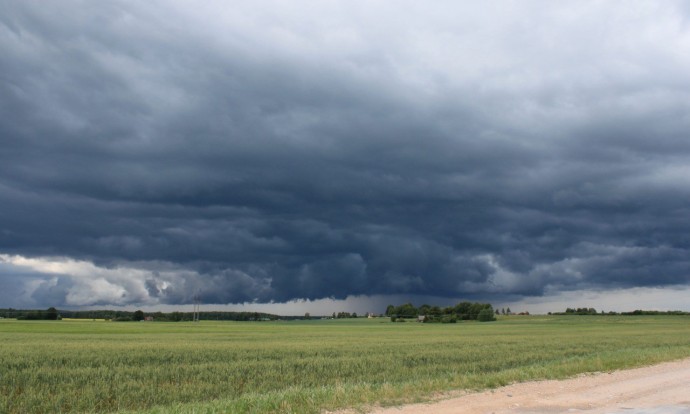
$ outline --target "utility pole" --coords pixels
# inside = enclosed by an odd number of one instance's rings
[[[199,322],[200,320],[200,298],[198,294],[194,296],[193,321],[194,322]]]

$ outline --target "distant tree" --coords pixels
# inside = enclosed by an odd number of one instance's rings
[[[478,321],[483,322],[495,321],[496,319],[494,315],[494,312],[492,308],[483,308],[479,313],[477,319]]]
[[[581,307],[583,308],[568,308],[566,309],[564,314],[571,315],[596,315],[597,313],[596,309],[592,308],[587,308]]]
[[[353,312],[351,317],[353,318],[357,318],[358,317],[356,312]]]
[[[471,319],[471,315],[470,317],[471,311],[472,303],[465,301],[455,305],[453,309],[453,313],[455,313],[459,318],[463,320],[467,320]]]
[[[475,320],[477,319],[479,314],[483,309],[488,308],[486,307],[491,308],[491,304],[476,303],[472,303],[469,308],[469,312],[468,317],[467,319],[471,320]],[[492,315],[493,313],[493,309],[491,309]]]
[[[429,315],[431,311],[431,306],[427,304],[422,304],[424,305],[420,306],[418,311],[419,315]]]
[[[337,313],[333,312],[332,317],[334,319],[336,319],[336,314]]]
[[[506,314],[505,309],[506,308],[502,308],[501,311],[502,315],[505,315]]]
[[[509,307],[506,309],[506,312],[509,316],[511,313],[511,311]]]
[[[428,313],[433,316],[437,317],[443,315],[444,311],[438,306],[434,306],[430,308]]]
[[[395,306],[391,304],[387,306],[385,315],[387,316],[391,316],[394,315],[395,311]]]
[[[136,321],[140,321],[144,320],[144,315],[143,311],[139,310],[135,311],[132,317],[132,320]]]
[[[35,311],[31,311],[26,314],[25,318],[29,320],[39,320],[44,319],[44,313],[43,311],[39,311],[33,310]]]
[[[395,308],[395,314],[402,318],[415,318],[419,315],[419,311],[415,306],[410,303],[405,304]]]
[[[495,315],[499,315],[500,313],[500,312],[497,308],[495,311]]]
[[[46,310],[44,317],[47,320],[58,320],[59,316],[59,314],[56,308],[52,307],[51,307]]]
[[[311,317],[309,312],[306,312],[304,316],[304,319],[307,320],[311,319]]]

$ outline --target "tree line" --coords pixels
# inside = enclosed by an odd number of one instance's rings
[[[58,320],[63,318],[78,319],[102,319],[114,321],[138,321],[143,320],[147,317],[152,317],[154,321],[170,322],[193,321],[193,312],[144,312],[140,310],[134,311],[94,310],[58,310],[52,307],[45,310],[25,310],[9,308],[0,309],[0,317],[13,318],[24,320]],[[280,316],[272,314],[257,312],[240,312],[211,311],[199,313],[199,320],[247,321],[256,321],[279,320],[302,319],[302,316]]]
[[[21,311],[15,310],[11,308],[7,309],[0,309],[0,316],[8,318],[14,318],[22,320],[58,320],[62,318],[58,310],[53,307],[51,307],[45,310],[27,310]]]
[[[390,305],[386,308],[386,316],[390,316],[392,321],[402,320],[412,318],[424,317],[423,322],[455,323],[459,320],[468,320],[491,321],[495,320],[493,308],[491,304],[483,303],[460,302],[454,306],[445,307],[433,306],[426,304],[416,307],[410,303],[403,304],[398,306]]]
[[[642,310],[636,310],[628,312],[616,312],[612,311],[606,312],[603,311],[599,312],[594,308],[566,308],[565,312],[549,312],[548,315],[623,315],[627,316],[644,315],[690,315],[690,312],[682,311],[678,310],[670,311]]]
[[[332,317],[332,319],[341,319],[354,318],[358,318],[358,316],[356,312],[352,313],[346,312],[333,312]]]

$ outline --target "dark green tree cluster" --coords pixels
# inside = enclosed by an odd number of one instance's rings
[[[596,309],[592,308],[567,308],[565,312],[565,314],[572,315],[596,315],[597,313]]]
[[[622,312],[619,314],[624,315],[632,316],[639,315],[686,315],[684,316],[690,315],[690,312],[682,311],[678,310],[672,311],[666,311],[644,310],[635,310],[631,312]]]
[[[12,318],[28,320],[39,320],[64,318],[77,319],[101,319],[113,321],[125,321],[142,320],[148,316],[152,316],[155,322],[173,322],[192,321],[194,313],[176,311],[167,313],[161,312],[126,311],[102,310],[62,310],[58,312],[54,307],[47,310],[33,310],[6,308],[0,308],[0,318]],[[303,319],[302,315],[284,316],[259,312],[240,312],[210,311],[200,313],[200,320],[233,321],[261,321],[284,320],[296,320]],[[342,313],[342,317],[357,317],[357,313]]]
[[[567,308],[565,312],[561,312],[547,313],[550,315],[624,315],[628,316],[647,315],[676,315],[685,316],[690,315],[690,312],[677,310],[673,311],[640,310],[636,310],[629,312],[620,312],[620,313],[611,311],[607,312],[602,311],[599,313],[593,308]]]
[[[410,303],[409,303],[398,306],[388,305],[386,312],[386,316],[395,316],[399,318],[415,318],[420,315],[419,309]]]
[[[485,308],[480,311],[478,315],[477,320],[481,322],[486,322],[495,321],[496,319],[494,315],[494,312],[492,308]]]
[[[102,319],[116,321],[134,321],[143,320],[145,316],[152,316],[154,321],[161,322],[169,322],[192,321],[192,312],[173,312],[165,313],[161,312],[125,311],[101,310],[93,310],[83,311],[69,310],[57,311],[54,307],[47,310],[21,310],[9,308],[10,309],[0,309],[0,315],[1,317],[31,320],[67,318],[76,319]],[[200,320],[257,321],[274,320],[285,319],[283,320],[301,319],[303,316],[280,316],[271,314],[256,312],[200,312]]]
[[[389,305],[386,310],[386,316],[397,319],[402,318],[416,318],[419,316],[425,316],[425,322],[448,322],[452,323],[458,320],[478,320],[481,313],[487,316],[490,312],[491,318],[486,320],[495,320],[493,308],[491,304],[485,303],[460,302],[454,306],[442,308],[425,304],[418,308],[410,303],[407,303],[399,306]]]
[[[355,313],[343,312],[338,312],[336,315],[335,311],[332,316],[333,319],[340,319],[353,318],[357,318],[358,316],[356,312]]]
[[[24,311],[14,315],[15,319],[26,320],[59,320],[62,318],[60,314],[56,308],[51,307],[46,310],[34,310]]]

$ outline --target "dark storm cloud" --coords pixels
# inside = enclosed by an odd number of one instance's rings
[[[687,14],[673,2],[658,7],[636,2],[631,10],[587,2],[565,8],[535,3],[460,7],[452,3],[424,9],[378,4],[364,11],[332,5],[262,8],[246,5],[230,8],[212,3],[198,9],[175,4],[21,2],[5,6],[0,21],[0,204],[0,248],[3,283],[30,283],[26,296],[38,303],[65,304],[190,303],[197,294],[207,303],[275,302],[355,295],[419,295],[453,297],[538,296],[549,290],[604,289],[641,286],[690,284],[689,159],[690,103]],[[19,277],[28,268],[41,270],[44,278]]]

